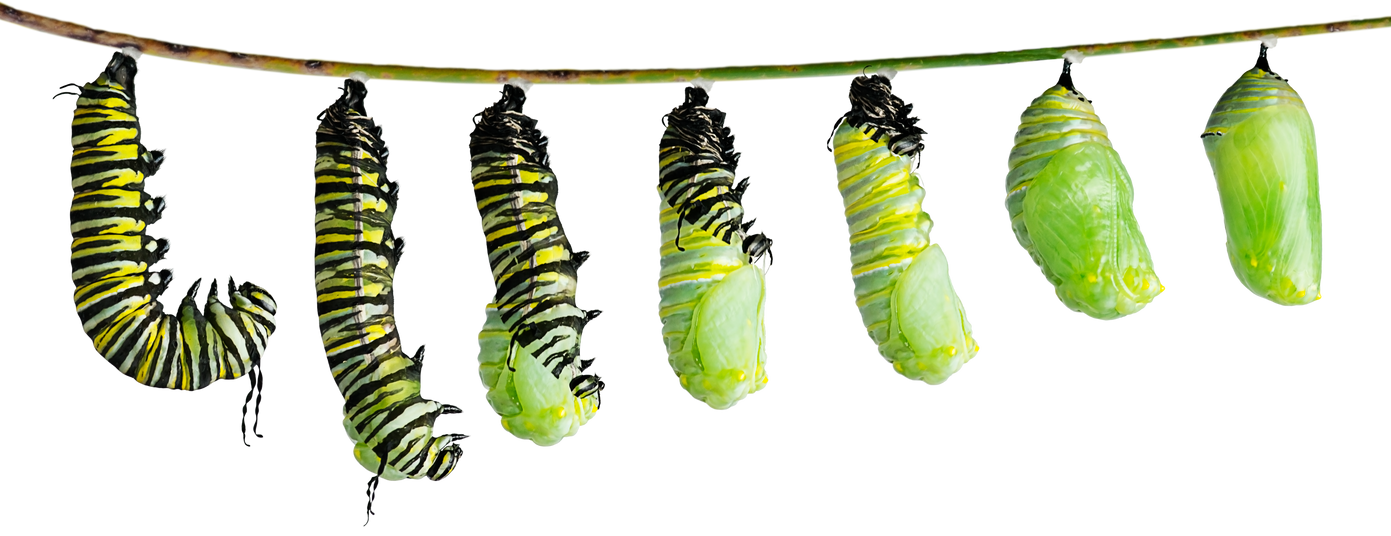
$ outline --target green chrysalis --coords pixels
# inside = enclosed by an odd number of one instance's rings
[[[1133,185],[1090,101],[1074,88],[1070,74],[1071,62],[1066,60],[1059,82],[1034,100],[1023,114],[1010,156],[1006,204],[1016,237],[1055,288],[1058,298],[1071,309],[1099,319],[1113,319],[1138,312],[1164,289],[1152,266],[1150,254],[1132,210]]]
[[[1225,220],[1228,257],[1237,276],[1251,292],[1282,305],[1303,305],[1320,298],[1321,262],[1321,219],[1315,139],[1312,122],[1302,100],[1286,80],[1270,70],[1263,43],[1257,65],[1245,73],[1223,95],[1212,112],[1202,138],[1216,181]]]

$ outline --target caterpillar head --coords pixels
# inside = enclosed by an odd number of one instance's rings
[[[378,444],[374,446],[361,440],[352,424],[345,418],[339,422],[350,445],[349,451],[356,465],[364,471],[388,483],[416,482],[420,480],[437,484],[449,479],[457,471],[465,453],[463,443],[473,439],[473,434],[465,432],[436,432],[433,423],[439,419],[443,408],[438,406],[434,413],[422,416],[413,423],[416,427],[407,426],[402,430],[414,430],[426,434],[428,440],[423,450],[406,452],[391,452],[392,443]],[[389,458],[383,461],[383,455]]]
[[[864,129],[875,142],[887,137],[886,143],[893,153],[913,157],[923,150],[922,136],[926,133],[916,125],[918,118],[911,116],[912,106],[892,93],[892,85],[887,77],[877,75],[859,76],[852,81],[850,92],[851,110],[842,117],[852,126]]]
[[[277,310],[277,305],[270,293],[261,287],[249,282],[244,282],[238,287],[233,280],[229,278],[229,285],[234,303],[240,298],[247,300],[250,304],[263,310],[273,316]]]

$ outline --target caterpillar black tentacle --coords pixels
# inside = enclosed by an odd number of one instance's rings
[[[580,345],[583,327],[597,315],[575,306],[577,271],[589,254],[574,252],[556,212],[557,180],[548,163],[547,140],[537,128],[535,120],[521,113],[526,97],[522,88],[506,85],[501,99],[474,117],[476,127],[471,136],[472,180],[496,289],[493,302],[486,307],[487,320],[480,335],[480,377],[488,390],[489,403],[502,419],[502,426],[518,437],[543,445],[551,445],[576,432],[598,409],[600,392],[604,385],[597,376],[580,374]]]
[[[320,328],[329,365],[344,400],[344,429],[355,444],[353,457],[374,476],[369,486],[369,520],[377,479],[393,480],[427,478],[437,481],[449,475],[462,453],[456,441],[468,436],[458,434],[433,435],[434,422],[439,415],[458,413],[459,408],[422,398],[420,388],[425,348],[422,344],[410,358],[403,353],[394,317],[394,273],[403,252],[404,241],[394,236],[391,226],[397,206],[399,187],[387,178],[388,151],[379,128],[365,110],[366,86],[358,80],[348,79],[338,100],[317,117],[322,121],[317,132],[315,171],[316,234],[315,263]]]
[[[254,393],[261,378],[260,362],[275,324],[276,303],[267,291],[251,283],[236,284],[229,279],[230,306],[220,302],[216,281],[212,283],[203,312],[194,301],[202,280],[194,281],[174,315],[166,313],[157,300],[174,280],[171,270],[149,271],[169,251],[169,240],[148,237],[147,227],[159,220],[166,205],[163,197],[152,197],[144,191],[145,179],[156,174],[164,160],[163,152],[145,149],[136,108],[134,81],[137,72],[136,59],[117,51],[96,81],[81,86],[72,124],[72,148],[71,262],[75,305],[83,327],[97,351],[124,374],[145,385],[180,390],[199,390],[219,379],[233,379],[249,373]]]

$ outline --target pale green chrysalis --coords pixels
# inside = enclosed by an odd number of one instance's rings
[[[1267,47],[1263,43],[1256,66],[1243,74],[1223,95],[1212,112],[1202,138],[1216,180],[1225,221],[1228,257],[1237,277],[1251,292],[1282,305],[1303,305],[1320,298],[1321,262],[1321,219],[1315,139],[1311,119],[1301,99],[1287,81],[1271,71],[1267,59]]]
[[[1164,289],[1153,269],[1150,254],[1132,210],[1133,185],[1090,101],[1073,87],[1069,61],[1065,61],[1060,81],[1033,101],[1023,114],[1009,161],[1006,203],[1016,237],[1053,285],[1060,300],[1071,309],[1099,319],[1113,319],[1138,312]]]

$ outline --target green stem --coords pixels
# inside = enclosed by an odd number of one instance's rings
[[[209,64],[296,74],[343,77],[359,70],[372,78],[457,83],[501,83],[511,79],[521,78],[534,83],[572,83],[605,84],[681,82],[701,78],[718,81],[853,75],[886,67],[901,71],[950,67],[989,65],[1059,59],[1067,50],[1077,50],[1091,56],[1210,45],[1257,40],[1263,36],[1287,37],[1391,27],[1391,17],[1262,29],[1185,37],[997,52],[790,65],[739,66],[697,69],[543,70],[494,70],[382,65],[296,59],[237,53],[178,44],[99,30],[18,10],[0,2],[0,19],[43,32],[116,48],[133,47],[149,55]]]

